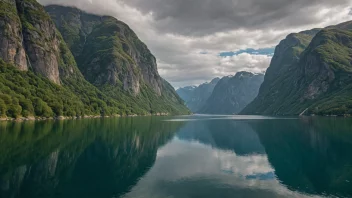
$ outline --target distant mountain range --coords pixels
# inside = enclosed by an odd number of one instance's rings
[[[205,104],[199,112],[205,114],[237,114],[251,102],[257,95],[259,91],[260,86],[264,79],[264,74],[255,74],[247,72],[239,72],[234,76],[230,76],[222,78],[217,84],[214,89],[212,94],[207,100]]]
[[[257,96],[260,86],[264,79],[264,74],[255,74],[247,72],[239,72],[234,76],[226,76],[221,79],[217,78],[208,83],[203,84],[197,87],[196,86],[190,87],[186,87],[178,89],[177,92],[183,100],[185,100],[186,104],[190,109],[193,113],[212,114],[236,114],[238,113]]]
[[[198,86],[189,86],[182,88],[177,89],[176,91],[179,95],[185,102],[186,106],[193,112],[199,112],[204,106],[207,100],[211,95],[212,94],[215,87],[220,80],[220,78],[216,78],[211,81],[212,82],[207,83],[204,83]]]
[[[218,82],[210,96],[202,99],[206,103],[201,103],[202,108],[192,109],[195,113],[223,114],[270,115],[328,115],[345,116],[352,115],[352,21],[348,21],[334,26],[330,26],[322,29],[314,29],[290,34],[283,40],[279,44],[276,48],[270,65],[267,70],[263,82],[263,76],[258,76],[248,73],[238,73],[233,77],[225,77]],[[185,100],[187,105],[190,99],[181,94],[181,97]],[[189,93],[193,94],[197,87],[189,88]],[[197,98],[197,95],[190,98]]]

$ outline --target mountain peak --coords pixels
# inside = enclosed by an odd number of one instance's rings
[[[237,72],[234,77],[236,78],[243,77],[250,77],[255,75],[255,74],[250,72],[244,71],[239,71],[241,72]]]
[[[213,91],[211,95],[207,100],[203,107],[200,111],[200,113],[213,114],[238,114],[248,104],[257,96],[260,86],[264,79],[264,74],[256,75],[250,72],[243,71],[235,73],[235,76],[228,76],[224,77],[218,82]]]

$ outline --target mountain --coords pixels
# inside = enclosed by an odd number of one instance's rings
[[[92,85],[81,72],[82,64],[79,70],[76,61],[77,57],[72,55],[70,49],[71,45],[67,45],[51,18],[41,5],[34,0],[2,0],[0,4],[0,118],[41,117],[75,116],[94,115],[113,115],[161,113],[186,113],[187,109],[183,106],[182,101],[168,83],[159,77],[156,83],[152,78],[149,82],[150,89],[143,89],[138,93],[128,95],[124,98],[113,97],[109,92],[96,84]],[[156,66],[147,65],[152,77]],[[90,53],[97,54],[102,48],[92,48]],[[102,59],[112,64],[112,62],[104,57],[94,56],[95,60]],[[127,68],[119,72],[122,75],[131,73]],[[134,83],[131,79],[127,79],[125,83],[127,86]],[[98,72],[95,75],[104,81],[105,77]],[[114,29],[105,29],[107,34],[114,32]],[[147,53],[139,48],[136,52],[142,54]],[[100,68],[102,72],[111,68]],[[140,87],[147,86],[141,81]],[[143,61],[152,61],[147,58]],[[137,74],[139,69],[134,68]],[[107,44],[101,41],[101,45]],[[146,49],[145,45],[140,48]],[[122,66],[126,63],[122,61]],[[106,77],[106,79],[114,79]]]
[[[170,84],[160,77],[157,68],[156,60],[147,47],[126,24],[110,16],[99,16],[86,13],[76,8],[52,5],[45,8],[52,18],[74,56],[77,61],[78,66],[86,79],[101,90],[107,95],[117,100],[122,101],[127,106],[133,106],[136,112],[144,113],[156,113],[160,112],[179,113],[186,113],[189,111],[183,105],[183,101],[176,93]]]
[[[347,22],[335,26],[331,26],[323,29],[315,29],[295,34],[291,34],[277,46],[271,64],[266,73],[264,82],[261,87],[257,98],[240,113],[242,114],[288,115],[298,115],[302,113],[324,115],[343,115],[352,113],[352,67],[351,63],[352,59],[352,33],[350,30],[352,27],[352,22]]]
[[[110,16],[100,16],[89,14],[75,8],[52,5],[45,8],[56,24],[76,59],[79,67],[83,74],[89,82],[99,86],[104,85],[120,85],[123,90],[138,94],[141,90],[144,82],[148,85],[160,96],[162,88],[162,81],[157,71],[156,59],[151,53],[145,44],[141,42],[133,31],[125,24]]]
[[[194,91],[197,87],[198,86],[185,86],[187,87],[183,87],[176,90],[176,91],[181,98],[186,102],[191,100],[192,95]]]
[[[178,95],[184,100],[187,106],[192,112],[197,113],[198,113],[200,109],[204,106],[205,103],[212,93],[217,83],[219,82],[220,78],[215,78],[209,83],[204,83],[198,86],[199,87],[194,86],[190,86],[182,88],[179,88],[177,91]]]
[[[247,72],[239,72],[234,76],[230,76],[222,78],[217,84],[214,89],[213,92],[206,102],[202,109],[201,108],[200,113],[211,114],[238,114],[244,108],[257,96],[260,86],[264,79],[264,74],[255,74]]]
[[[102,111],[107,112],[112,111],[118,105],[107,105],[108,99],[84,79],[77,67],[73,57],[67,47],[61,36],[56,30],[54,24],[42,6],[35,1],[31,0],[8,0],[0,2],[0,66],[0,117],[26,117],[37,116],[42,117],[65,116],[76,116],[100,114]]]

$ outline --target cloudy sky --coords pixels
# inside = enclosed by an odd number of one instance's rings
[[[39,0],[43,5],[54,4],[61,4],[76,7],[92,13],[104,15],[111,15],[128,24],[147,45],[158,60],[159,73],[176,87],[199,84],[217,77],[232,75],[239,71],[264,72],[269,65],[274,48],[287,34],[317,27],[323,27],[343,22],[352,19],[352,0]]]

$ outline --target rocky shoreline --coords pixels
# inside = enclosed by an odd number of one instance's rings
[[[169,114],[167,113],[158,113],[154,114],[138,115],[137,114],[125,115],[112,115],[108,116],[94,115],[78,116],[80,117],[75,116],[71,117],[67,116],[49,117],[50,118],[40,117],[33,117],[35,116],[27,117],[14,118],[10,118],[4,117],[6,118],[0,118],[0,122],[3,121],[13,121],[17,122],[26,121],[35,121],[54,120],[67,120],[86,119],[92,119],[103,118],[130,117],[137,117],[156,116],[169,116]]]

